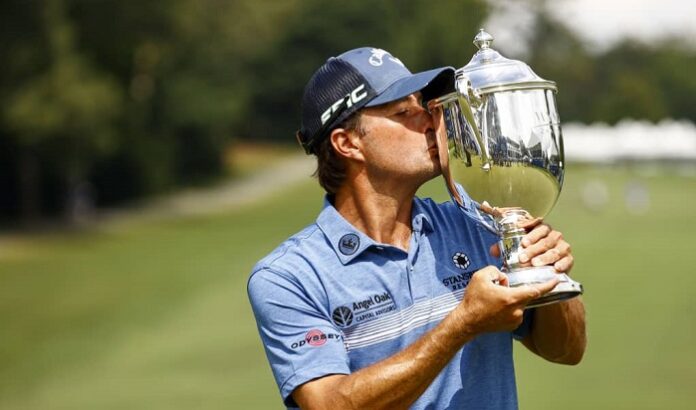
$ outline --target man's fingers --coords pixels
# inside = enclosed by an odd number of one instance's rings
[[[560,273],[568,273],[572,268],[574,263],[574,259],[572,255],[568,255],[555,262],[554,265],[555,270]]]
[[[506,274],[505,274],[501,272],[501,274],[499,278],[496,283],[499,285],[506,287],[509,287],[509,280]]]
[[[537,267],[549,265],[553,264],[562,258],[560,252],[555,248],[548,250],[541,255],[534,257],[531,262],[533,266]]]
[[[486,281],[495,283],[506,287],[509,285],[507,275],[501,272],[493,266],[488,266],[476,272],[474,276],[478,276],[482,277]]]
[[[536,218],[528,219],[524,219],[518,222],[517,225],[521,228],[528,230],[533,228],[539,225],[543,222],[543,218],[538,217]]]
[[[522,243],[523,247],[527,247],[538,242],[543,238],[544,238],[552,232],[552,228],[546,224],[541,224],[536,226],[523,238]]]
[[[549,292],[554,289],[556,285],[560,282],[560,278],[553,278],[552,280],[542,283],[532,285],[532,287],[535,287],[538,293],[537,297],[545,294]]]
[[[553,289],[559,282],[559,278],[553,278],[552,280],[542,283],[528,285],[524,285],[516,287],[511,289],[514,293],[518,303],[522,304],[526,304],[530,301],[539,297],[547,293]]]
[[[543,240],[529,248],[525,249],[525,255],[527,258],[535,252],[538,252],[537,256],[534,256],[530,263],[534,266],[540,266],[551,265],[564,258],[571,255],[570,246],[567,242],[563,240],[561,234],[555,235],[551,233],[548,238]],[[520,255],[520,260],[526,262],[527,260]]]
[[[481,270],[481,273],[490,281],[498,281],[504,278],[506,278],[506,275],[501,272],[496,268],[492,266],[489,266]]]
[[[560,254],[562,254],[562,246],[558,246],[563,242],[563,237],[561,233],[557,231],[551,231],[535,243],[531,243],[524,248],[524,253],[527,258],[533,258],[543,254],[550,249],[557,248]],[[529,239],[529,235],[523,239],[523,244],[525,240]],[[523,262],[525,262],[529,259],[524,259]]]

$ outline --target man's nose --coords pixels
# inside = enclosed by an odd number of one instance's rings
[[[428,108],[426,110],[429,116],[430,125],[433,130],[437,130],[443,126],[443,111],[441,106],[436,105]]]
[[[419,113],[418,124],[418,128],[420,132],[425,132],[429,130],[433,130],[435,126],[434,116],[426,109],[422,107],[422,111]]]

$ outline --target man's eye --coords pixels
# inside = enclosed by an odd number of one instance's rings
[[[402,109],[398,111],[397,111],[396,115],[399,116],[406,116],[410,114],[410,109]]]

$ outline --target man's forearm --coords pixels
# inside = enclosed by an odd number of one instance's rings
[[[554,288],[558,283],[557,278],[545,283],[515,288],[508,288],[507,276],[494,267],[488,266],[477,271],[471,278],[463,300],[445,319],[410,346],[390,357],[349,375],[331,375],[310,381],[298,387],[292,394],[296,402],[304,409],[350,409],[354,408],[387,409],[406,408],[418,399],[461,347],[479,334],[491,332],[511,331],[522,323],[524,306]]]
[[[349,375],[337,376],[327,382],[335,383],[332,387],[335,394],[326,398],[327,402],[315,407],[321,409],[325,405],[329,408],[355,408],[388,409],[407,408],[422,394],[459,349],[475,336],[470,332],[453,331],[462,325],[453,323],[461,319],[453,311],[436,327],[424,335],[417,341],[404,350],[388,358]],[[310,409],[316,406],[309,405],[301,407]]]
[[[584,305],[580,297],[578,297],[567,301],[537,308],[536,309],[531,333],[524,343],[528,348],[543,358],[553,362],[572,365],[579,363],[583,356],[586,345],[585,316]]]

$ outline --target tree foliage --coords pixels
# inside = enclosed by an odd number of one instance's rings
[[[696,103],[696,78],[691,74],[696,68],[696,50],[679,39],[667,39],[659,44],[651,45],[632,40],[625,40],[600,53],[593,53],[569,30],[542,10],[537,16],[530,44],[531,56],[527,62],[542,76],[557,81],[559,89],[559,110],[564,121],[595,122],[605,122],[613,124],[624,118],[645,119],[655,121],[668,117],[696,121],[696,113],[693,109]]]
[[[414,71],[445,65],[464,66],[475,50],[470,40],[490,11],[485,0],[470,0],[453,2],[365,0],[338,3],[315,0],[158,0],[142,2],[114,0],[5,0],[0,7],[0,102],[0,218],[30,217],[69,210],[85,194],[105,206],[184,184],[198,183],[223,173],[222,153],[231,140],[269,140],[290,143],[299,124],[299,101],[305,82],[326,58],[361,45],[389,49]],[[563,120],[615,122],[624,117],[659,119],[668,116],[695,120],[696,61],[694,49],[675,41],[655,47],[628,41],[599,54],[591,54],[573,33],[541,11],[534,27],[528,63],[541,75],[559,83],[559,104]]]

